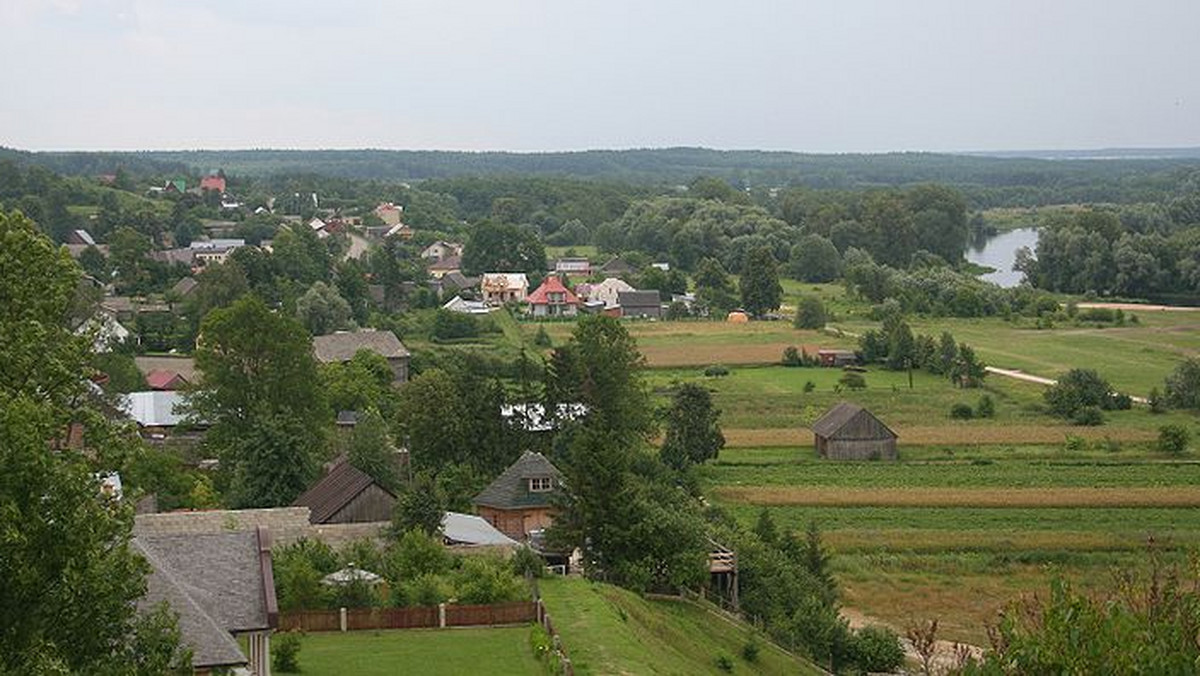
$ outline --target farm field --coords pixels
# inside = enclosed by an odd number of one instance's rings
[[[480,664],[487,664],[488,673],[509,676],[541,675],[543,667],[532,654],[529,626],[493,628],[462,628],[438,630],[397,630],[341,632],[310,632],[303,637],[299,660],[302,673],[311,676],[333,676],[343,674],[367,676],[415,673],[438,675],[452,675],[478,672]]]
[[[1109,450],[1105,444],[1087,444],[1075,452],[1053,445],[902,448],[899,463],[816,461],[811,447],[730,449],[701,471],[707,495],[742,523],[751,526],[765,507],[781,527],[800,532],[812,520],[821,526],[848,607],[901,628],[915,620],[939,617],[945,638],[986,644],[986,624],[1005,603],[1021,593],[1044,590],[1052,574],[1059,574],[1095,592],[1112,586],[1114,565],[1143,566],[1147,541],[1152,537],[1167,558],[1180,559],[1200,542],[1200,456],[1165,457],[1144,444]]]
[[[543,598],[577,674],[722,674],[715,661],[724,654],[735,663],[734,673],[779,674],[821,674],[809,663],[789,655],[766,642],[762,643],[757,662],[749,664],[741,656],[741,650],[751,635],[750,627],[713,613],[693,602],[646,599],[623,589],[578,578],[549,578],[540,582]]]

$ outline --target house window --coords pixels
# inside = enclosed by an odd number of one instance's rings
[[[552,479],[549,477],[535,477],[529,479],[529,492],[547,492],[552,490]]]

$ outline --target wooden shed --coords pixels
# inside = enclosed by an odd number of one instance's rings
[[[841,402],[831,409],[812,426],[818,457],[839,460],[897,460],[896,444],[898,435],[874,415],[859,405],[848,402]]]
[[[368,475],[354,467],[344,455],[336,459],[326,475],[293,502],[293,506],[310,507],[310,522],[314,524],[361,523],[377,522],[390,520],[397,498],[393,492],[378,483]]]

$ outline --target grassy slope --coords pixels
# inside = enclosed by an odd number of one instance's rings
[[[485,673],[501,675],[534,675],[542,673],[542,667],[533,655],[530,643],[530,628],[524,626],[504,628],[465,628],[441,630],[406,630],[308,633],[304,638],[299,658],[302,673],[308,676],[351,674],[362,676],[408,673],[447,675],[482,673],[481,666],[486,665]]]
[[[694,604],[683,602],[647,600],[625,590],[576,578],[555,578],[542,582],[543,598],[578,674],[722,674],[716,665],[717,656],[724,654],[734,660],[736,673],[788,674],[821,672],[764,643],[758,661],[752,664],[741,658],[741,650],[750,635],[748,626],[732,624]]]

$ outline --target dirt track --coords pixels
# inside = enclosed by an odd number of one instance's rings
[[[1078,303],[1077,307],[1083,309],[1109,309],[1127,311],[1153,311],[1176,312],[1189,312],[1200,311],[1200,307],[1159,305],[1132,303],[1098,302],[1089,302],[1085,303]]]

